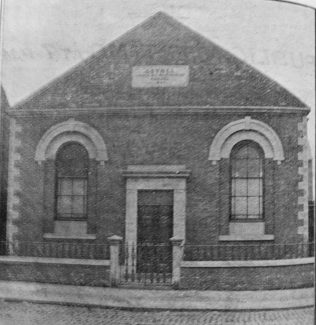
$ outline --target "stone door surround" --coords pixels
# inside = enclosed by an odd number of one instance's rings
[[[190,171],[183,165],[129,165],[126,170],[123,171],[123,176],[126,177],[126,208],[125,231],[125,241],[129,244],[137,244],[137,213],[138,191],[141,190],[173,190],[173,238],[185,239],[186,206],[186,178],[190,176]]]

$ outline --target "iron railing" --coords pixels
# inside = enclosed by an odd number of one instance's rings
[[[89,259],[109,259],[110,255],[109,244],[96,244],[75,242],[57,241],[38,242],[24,241],[16,241],[12,242],[4,241],[0,243],[0,250],[2,255],[18,256],[23,257],[36,257],[59,258]]]
[[[185,245],[184,250],[184,260],[191,261],[207,261],[240,260],[265,260],[290,259],[308,257],[314,256],[315,243],[302,243],[270,244],[257,244],[223,245]]]
[[[310,257],[314,256],[315,247],[315,243],[311,242],[309,243],[296,243],[274,244],[260,243],[262,244],[242,244],[234,245],[230,244],[212,245],[191,245],[185,244],[184,249],[183,260],[192,261],[241,260],[265,260],[288,259]],[[109,244],[84,243],[72,241],[44,241],[46,242],[16,241],[11,242],[5,241],[0,241],[0,254],[4,255],[32,257],[70,258],[81,259],[110,259],[110,253]],[[129,275],[139,273],[166,274],[171,272],[172,251],[170,245],[137,244],[133,245],[122,244],[120,254],[120,265],[124,266],[124,272]]]
[[[120,280],[121,284],[130,284],[153,285],[167,285],[171,284],[172,266],[172,248],[170,244],[151,244],[143,243],[141,244],[125,244],[121,245],[120,262],[121,275]]]

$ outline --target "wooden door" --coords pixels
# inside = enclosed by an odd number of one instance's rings
[[[150,193],[141,193],[138,206],[138,217],[137,268],[138,272],[157,273],[171,272],[172,252],[172,248],[170,240],[173,234],[173,216],[172,191],[150,191]]]

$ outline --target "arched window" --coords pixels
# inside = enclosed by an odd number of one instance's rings
[[[56,203],[55,207],[56,211],[56,219],[63,220],[83,220],[87,218],[87,207],[88,185],[89,163],[89,158],[87,150],[80,144],[72,142],[64,144],[58,151],[56,158]]]
[[[241,141],[234,146],[230,155],[231,165],[231,220],[254,220],[263,218],[263,189],[264,175],[263,160],[264,156],[261,147],[253,141]]]

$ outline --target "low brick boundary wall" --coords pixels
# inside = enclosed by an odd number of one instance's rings
[[[76,285],[101,286],[110,286],[110,260],[88,260],[56,258],[42,258],[3,256],[0,259],[0,281],[21,281],[47,283],[52,283]]]
[[[314,258],[301,258],[303,259],[283,260],[255,261],[201,261],[185,261],[181,263],[181,268],[180,289],[209,290],[234,290],[238,291],[245,290],[266,290],[289,289],[304,288],[313,287],[314,281]]]

